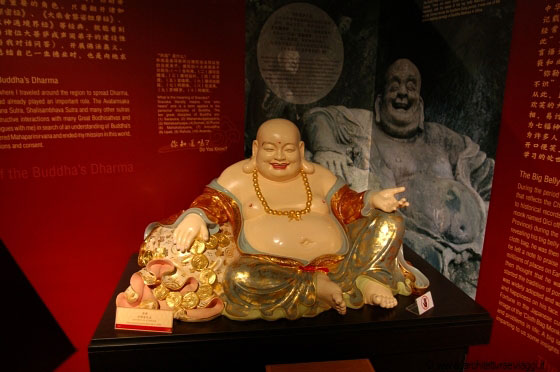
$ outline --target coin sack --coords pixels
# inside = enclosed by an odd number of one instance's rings
[[[184,252],[178,250],[172,235],[174,229],[161,226],[155,228],[143,243],[138,256],[138,264],[142,268],[131,277],[130,285],[117,299],[118,306],[172,310],[175,318],[184,321],[205,321],[216,317],[220,315],[224,305],[220,297],[223,292],[222,282],[227,258],[231,257],[233,236],[229,224],[224,224],[220,231],[210,236],[207,242],[198,239],[193,242],[190,248]]]

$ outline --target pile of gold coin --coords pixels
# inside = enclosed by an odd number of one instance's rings
[[[145,284],[150,286],[152,285],[156,285],[160,283],[160,280],[152,272],[145,268],[143,268],[137,273],[139,273],[143,280]]]
[[[166,273],[162,276],[162,280],[157,279],[155,275],[145,268],[141,269],[139,272],[143,279],[145,284],[151,287],[154,297],[159,301],[165,301],[168,306],[176,313],[183,313],[187,310],[206,307],[212,300],[215,296],[214,286],[219,286],[217,273],[213,270],[209,260],[205,253],[208,250],[213,250],[226,247],[230,244],[230,240],[228,236],[221,232],[210,236],[207,242],[196,239],[191,246],[188,253],[179,254],[179,263],[183,265],[190,263],[192,271],[199,272],[199,285],[196,291],[189,291],[183,294],[179,292],[184,285],[188,275],[177,267],[173,270]],[[141,266],[145,266],[153,259],[157,258],[162,254],[159,251],[153,252],[149,250],[145,242],[141,248],[139,255],[138,262]],[[155,305],[146,303],[145,306],[151,307]],[[130,297],[134,297],[134,293],[128,293]]]
[[[206,242],[196,239],[191,246],[190,252],[194,254],[203,254],[207,250],[213,250],[218,248],[218,246],[223,247],[229,245],[229,238],[225,234],[221,233],[217,233],[210,236]]]
[[[192,268],[193,270],[197,271],[201,271],[206,268],[209,264],[209,261],[207,257],[203,254],[195,254],[192,258],[191,262]]]
[[[161,284],[159,286],[155,287],[152,291],[152,292],[154,296],[157,300],[165,300],[170,291],[165,285]]]
[[[201,241],[197,239],[197,240],[194,241],[191,246],[190,251],[193,254],[203,254],[206,249],[206,245],[205,242]]]
[[[181,305],[183,297],[180,292],[171,292],[166,296],[165,300],[167,304],[170,308],[174,310],[179,308]]]
[[[196,293],[191,291],[186,293],[182,296],[182,300],[181,304],[183,308],[187,309],[187,310],[196,308],[198,305],[200,301],[199,297]]]
[[[222,233],[218,233],[217,232],[216,237],[218,240],[218,245],[223,248],[228,246],[230,243],[228,236]]]
[[[199,278],[199,280],[201,283],[213,285],[216,281],[217,279],[217,274],[211,269],[208,268],[201,270]]]

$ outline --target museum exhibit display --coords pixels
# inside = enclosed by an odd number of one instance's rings
[[[129,288],[117,297],[117,306],[173,310],[175,318],[185,321],[211,319],[220,314],[238,320],[312,317],[331,307],[341,314],[346,313],[346,307],[359,308],[365,304],[391,308],[397,304],[394,294],[408,295],[425,293],[430,282],[423,274],[406,262],[402,252],[403,222],[401,217],[392,213],[398,208],[406,208],[410,203],[397,195],[405,191],[405,187],[358,193],[353,191],[330,171],[304,159],[305,146],[296,125],[286,119],[271,119],[260,126],[253,147],[253,156],[226,168],[172,225],[153,224],[147,228],[138,263],[144,267],[132,276]]]
[[[311,0],[166,0],[0,0],[0,237],[18,307],[5,307],[2,315],[11,323],[3,352],[4,368],[59,371],[196,368],[212,370],[221,366],[263,370],[265,365],[368,359],[376,371],[501,370],[553,371],[560,369],[560,289],[559,54],[560,1],[556,0]],[[273,181],[250,162],[259,126],[270,119],[287,119],[297,127],[305,144],[299,156],[304,166],[285,181]],[[399,205],[395,211],[365,210],[375,192],[388,189]],[[32,336],[42,350],[28,349]],[[280,161],[273,172],[290,168]]]
[[[241,362],[244,369],[258,370],[271,363],[310,360],[343,359],[343,356],[372,358],[374,367],[383,370],[421,369],[436,361],[451,363],[457,371],[469,346],[487,340],[492,323],[487,313],[458,289],[447,293],[440,288],[453,288],[452,284],[436,272],[436,303],[446,300],[454,304],[443,305],[440,314],[425,319],[412,310],[413,298],[429,289],[428,277],[404,259],[402,246],[403,220],[394,213],[396,209],[409,207],[409,203],[398,195],[404,188],[356,193],[325,168],[304,160],[304,145],[294,124],[284,119],[271,119],[261,126],[253,145],[253,156],[226,168],[185,211],[170,224],[155,223],[148,226],[144,243],[138,255],[131,260],[121,283],[129,286],[117,290],[114,306],[106,311],[105,317],[89,347],[92,369],[115,363],[127,368],[152,366],[151,362],[137,359],[134,355],[171,342],[171,349],[159,352],[169,361],[179,357],[178,349],[186,348],[192,366],[201,370],[239,364],[228,359],[207,365],[207,356],[199,351],[242,338],[247,347],[258,350],[259,357]],[[178,321],[195,322],[195,329],[174,324],[173,336],[131,336],[119,327],[108,328],[108,317],[115,314],[115,306],[164,311],[171,310]],[[277,331],[305,332],[329,326],[335,340],[338,332],[348,333],[340,350],[324,344],[329,338],[314,347],[314,355],[295,353],[290,356],[278,355],[277,349],[285,336]],[[398,331],[403,335],[393,341],[412,345],[428,328],[441,334],[425,344],[431,351],[422,356],[406,347],[399,353],[411,357],[404,362],[390,362],[390,346],[370,348],[372,341],[362,345],[360,339],[370,333]],[[476,337],[464,337],[452,347],[442,335],[448,332],[459,332],[456,327],[462,322],[462,332],[476,331]],[[395,309],[387,324],[376,324],[376,318],[385,315],[362,310],[365,304],[385,310]],[[284,318],[291,322],[269,330],[269,337],[257,336],[264,325],[259,318],[279,322]],[[235,325],[215,319],[220,314],[232,320],[246,320]],[[320,313],[330,308],[342,318],[324,317]],[[316,321],[309,320],[302,330],[301,318],[317,317]],[[123,362],[106,359],[107,351]],[[397,300],[408,296],[408,300],[399,307]],[[236,330],[234,336],[225,331],[230,327]],[[420,258],[413,253],[415,260],[425,267]],[[452,327],[448,321],[448,316],[455,317]],[[343,331],[351,323],[356,329]],[[201,321],[209,321],[208,326],[199,326]]]

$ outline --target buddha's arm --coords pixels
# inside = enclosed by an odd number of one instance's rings
[[[346,184],[333,194],[331,201],[331,208],[336,218],[343,224],[348,224],[363,216],[367,215],[371,209],[375,208],[389,213],[394,211],[398,208],[405,207],[409,205],[405,198],[396,199],[395,195],[405,191],[405,187],[401,187],[376,191],[371,190],[366,192],[359,193],[349,188]]]
[[[406,200],[406,198],[397,199],[396,195],[405,191],[405,187],[398,187],[376,191],[372,191],[368,192],[367,197],[367,202],[372,208],[376,208],[388,213],[394,212],[396,209],[404,207],[409,206],[409,204]]]
[[[194,239],[198,237],[207,242],[209,235],[209,230],[213,233],[219,229],[219,224],[229,221],[234,213],[232,204],[227,196],[212,188],[206,187],[203,193],[193,201],[189,209],[182,214],[178,219],[178,223],[173,233],[173,235],[179,249],[184,252],[192,243]]]

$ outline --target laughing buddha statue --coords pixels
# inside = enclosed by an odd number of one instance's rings
[[[252,145],[252,157],[232,165],[208,185],[187,211],[165,223],[153,223],[148,226],[138,260],[142,269],[132,276],[129,287],[117,296],[117,306],[173,310],[174,318],[186,321],[209,320],[221,315],[237,320],[311,317],[331,308],[344,315],[349,307],[355,309],[368,305],[391,308],[397,305],[396,296],[423,293],[430,284],[424,275],[405,261],[402,253],[403,220],[394,210],[408,206],[408,201],[395,195],[404,192],[404,187],[357,193],[327,169],[304,160],[304,146],[296,125],[284,119],[272,119],[262,124]]]

